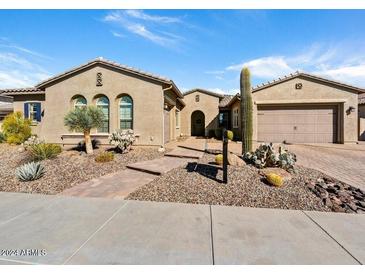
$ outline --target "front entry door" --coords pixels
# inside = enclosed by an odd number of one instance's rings
[[[194,136],[204,136],[205,134],[205,116],[203,112],[199,111],[195,111],[192,113],[191,120],[191,135]]]

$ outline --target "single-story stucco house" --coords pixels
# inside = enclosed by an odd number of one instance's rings
[[[93,130],[92,137],[104,144],[108,143],[108,134],[119,129],[133,129],[137,137],[136,144],[161,146],[180,136],[210,136],[218,128],[226,128],[234,131],[236,138],[241,137],[240,120],[240,96],[219,94],[203,89],[194,89],[182,94],[172,80],[100,58],[99,58],[48,79],[31,88],[8,89],[0,91],[3,95],[12,97],[14,111],[20,111],[33,121],[32,131],[46,141],[68,145],[76,144],[83,139],[82,133],[69,132],[63,123],[65,114],[73,108],[88,105],[96,105],[105,113],[105,121],[101,128]],[[323,143],[354,143],[360,140],[365,140],[365,98],[363,89],[306,73],[298,72],[252,88],[253,108],[253,142]]]
[[[0,127],[1,129],[2,122],[6,115],[7,115],[12,112],[13,112],[13,99],[12,97],[0,94]]]
[[[364,110],[363,105],[358,103],[358,95],[364,93],[363,89],[313,75],[306,73],[298,72],[258,86],[252,89],[253,109],[253,142],[277,142],[300,143],[355,143],[360,139],[364,138]],[[206,129],[212,122],[235,132],[235,136],[241,136],[240,113],[240,95],[218,95],[208,91],[194,89],[184,94],[186,105],[182,112],[183,121],[189,121],[182,127],[187,134],[198,135],[202,133],[189,130],[199,127],[193,123],[204,121]],[[200,110],[199,119],[196,119],[196,110]],[[199,96],[204,100],[196,100]],[[187,117],[183,117],[185,111]]]
[[[76,144],[82,140],[82,133],[70,132],[64,125],[64,115],[73,108],[88,105],[95,105],[101,108],[105,115],[105,120],[102,127],[92,131],[92,138],[100,140],[102,144],[108,144],[108,134],[118,129],[133,129],[137,137],[136,145],[152,145],[161,146],[180,135],[180,119],[179,112],[184,105],[182,94],[172,80],[158,76],[123,65],[100,58],[98,58],[87,63],[57,75],[38,84],[35,87],[3,90],[2,94],[14,97],[14,111],[22,111],[25,116],[33,120],[32,131],[48,142],[66,144]]]
[[[365,141],[365,93],[361,93],[363,94],[359,94],[358,101],[358,108],[359,120],[359,140],[361,141]]]

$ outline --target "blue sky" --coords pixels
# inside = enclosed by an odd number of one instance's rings
[[[337,10],[211,10],[24,10],[0,10],[0,88],[6,88],[31,86],[46,78],[100,56],[124,64],[170,78],[184,91],[192,88],[199,87],[222,93],[236,93],[239,87],[239,71],[244,66],[251,68],[253,84],[258,84],[300,70],[312,73],[365,88],[365,11]]]

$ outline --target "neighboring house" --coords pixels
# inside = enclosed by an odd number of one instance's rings
[[[358,106],[359,124],[359,140],[361,141],[365,141],[365,93],[361,94],[359,94],[358,101],[359,106]]]
[[[4,90],[3,94],[14,97],[14,111],[22,111],[26,117],[32,119],[33,123],[32,128],[33,132],[48,142],[67,144],[76,144],[82,140],[82,133],[68,131],[64,124],[64,117],[71,109],[88,105],[96,105],[105,113],[105,119],[103,125],[98,129],[92,130],[92,137],[98,139],[104,144],[108,144],[108,134],[119,129],[133,129],[137,137],[136,145],[154,145],[161,146],[180,135],[178,111],[184,107],[183,96],[172,80],[158,76],[100,58],[96,59],[46,80],[31,88],[12,89]]]
[[[225,96],[221,94],[216,93],[202,89],[193,89],[184,93],[184,100],[185,106],[181,112],[181,134],[189,136],[208,136],[212,134],[208,131],[213,131],[220,126],[218,114],[219,114],[219,103],[223,100]]]
[[[258,86],[252,89],[253,109],[253,140],[259,142],[313,143],[353,143],[357,142],[359,138],[358,121],[358,95],[365,91],[359,88],[309,74],[296,72],[296,73]],[[222,113],[229,113],[231,122],[229,128],[234,130],[240,136],[241,132],[239,119],[240,115],[240,96],[236,95],[225,105],[219,106]]]
[[[13,98],[9,96],[7,96],[0,94],[0,132],[1,130],[2,123],[5,117],[6,116],[10,113],[13,112]]]

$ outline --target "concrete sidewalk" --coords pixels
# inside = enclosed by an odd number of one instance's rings
[[[365,240],[363,236],[365,229],[365,215],[357,215],[235,207],[130,201],[95,198],[83,198],[10,193],[0,193],[0,249],[13,252],[13,256],[0,256],[0,264],[363,264],[365,260]],[[46,256],[16,256],[15,252],[26,249],[46,250]]]

